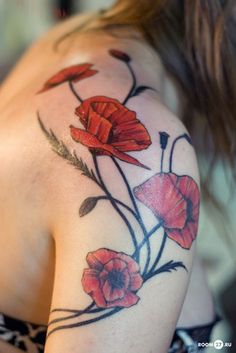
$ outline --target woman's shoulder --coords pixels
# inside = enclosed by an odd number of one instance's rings
[[[119,117],[118,121],[125,119],[130,122],[132,128],[140,128],[144,123],[148,126],[150,131],[163,131],[167,130],[173,135],[187,132],[177,115],[168,108],[175,99],[173,92],[167,97],[168,85],[166,76],[163,76],[162,67],[158,56],[154,54],[151,48],[143,42],[130,39],[117,38],[103,32],[95,31],[81,35],[75,31],[74,36],[75,25],[79,23],[77,15],[66,24],[53,29],[54,35],[48,34],[48,41],[51,52],[47,52],[47,47],[37,55],[31,50],[19,64],[16,69],[11,75],[5,87],[13,85],[15,94],[13,102],[8,98],[10,105],[21,106],[24,100],[24,117],[28,106],[30,125],[32,121],[32,113],[36,118],[36,112],[46,126],[56,130],[59,137],[65,135],[64,128],[73,124],[75,116],[80,123],[85,123],[81,115],[83,110],[88,118],[91,114],[91,109],[97,116],[104,117],[108,121],[116,110]],[[166,97],[169,103],[167,107],[165,103]],[[136,127],[136,121],[141,122]],[[74,30],[68,32],[69,27]]]

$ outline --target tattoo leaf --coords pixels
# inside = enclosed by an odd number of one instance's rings
[[[168,262],[162,266],[158,269],[156,270],[159,272],[170,272],[174,270],[175,271],[177,271],[177,267],[178,268],[180,267],[186,270],[187,272],[187,269],[185,265],[184,266],[183,262],[179,261],[176,262],[172,260]]]
[[[151,271],[145,275],[144,280],[146,281],[151,278],[155,276],[160,273],[167,272],[177,271],[178,268],[182,268],[186,270],[188,272],[187,268],[186,267],[183,263],[184,262],[178,261],[174,262],[176,261],[171,260],[160,267],[154,271],[151,272]]]
[[[89,197],[85,199],[81,205],[79,211],[79,216],[82,217],[86,215],[92,211],[95,207],[97,203],[98,199],[97,197]]]
[[[52,130],[51,129],[48,131],[40,118],[39,113],[38,114],[38,121],[41,128],[43,132],[50,144],[54,152],[58,154],[61,157],[67,160],[69,163],[82,172],[82,176],[83,175],[89,178],[95,182],[95,183],[99,184],[99,183],[93,170],[88,167],[81,157],[78,157],[75,151],[71,152],[68,148],[64,143],[63,141],[59,140]]]
[[[140,86],[136,87],[133,93],[132,92],[132,96],[137,96],[143,92],[148,89],[151,90],[155,90],[151,87],[142,85],[143,86]]]

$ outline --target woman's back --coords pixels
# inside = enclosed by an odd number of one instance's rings
[[[138,37],[132,39],[113,36],[98,31],[71,35],[55,49],[56,41],[85,19],[76,17],[54,30],[31,49],[11,75],[0,91],[1,173],[0,177],[1,219],[0,254],[1,259],[0,278],[1,284],[0,311],[16,318],[38,324],[47,324],[54,285],[53,303],[51,308],[84,309],[87,297],[81,287],[81,274],[86,265],[86,254],[102,247],[131,254],[132,247],[128,240],[126,228],[112,208],[105,199],[94,206],[87,206],[82,218],[79,209],[85,198],[104,195],[101,188],[71,165],[71,160],[61,153],[62,142],[91,168],[96,169],[90,151],[99,151],[98,157],[104,180],[119,200],[129,204],[128,195],[116,170],[107,155],[111,155],[129,181],[132,190],[162,171],[159,138],[160,131],[170,135],[162,168],[168,169],[170,160],[166,157],[171,151],[171,142],[186,132],[181,122],[164,104],[178,114],[181,107],[178,92],[166,74],[155,52]],[[169,341],[183,302],[188,282],[188,273],[182,268],[178,268],[177,273],[165,274],[162,280],[153,279],[144,286],[139,304],[109,319],[86,327],[72,329],[68,335],[57,332],[50,338],[46,352],[56,351],[68,351],[73,345],[77,346],[76,336],[81,329],[80,346],[75,352],[113,352],[124,351],[145,353],[158,346],[158,352],[164,352]],[[89,97],[101,97],[97,100],[104,103],[104,97],[121,102],[128,110],[135,111],[141,123],[137,128],[142,130],[145,147],[133,150],[130,146],[127,153],[119,154],[108,146],[104,154],[104,147],[93,147],[79,137],[77,142],[69,127],[81,128],[81,117],[73,112]],[[196,264],[195,276],[198,282],[198,290],[192,284],[180,322],[186,325],[205,324],[213,319],[214,314],[210,297],[204,281],[200,267]],[[172,168],[175,175],[187,175],[196,180],[198,176],[194,154],[188,141],[182,139],[172,155]],[[173,242],[170,236],[167,240],[165,260],[181,261],[190,270],[193,257],[193,247]],[[84,65],[85,77],[81,76],[70,86],[68,77],[57,76],[60,82],[45,86],[45,82],[61,70],[76,65]],[[139,207],[147,227],[152,228],[154,219],[140,201]],[[126,344],[120,341],[126,332],[131,331],[133,326],[134,330]],[[135,78],[137,91],[125,102]],[[113,339],[105,340],[109,331],[110,322]],[[144,326],[138,324],[143,316],[145,320]],[[61,318],[53,315],[50,320]],[[130,152],[133,159],[127,159]],[[149,170],[144,169],[142,165],[148,166]],[[62,340],[56,341],[61,334]],[[142,337],[136,337],[139,331]],[[129,317],[129,311],[134,310]]]

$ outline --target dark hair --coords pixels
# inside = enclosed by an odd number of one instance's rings
[[[201,125],[207,133],[208,148],[211,145],[212,155],[211,167],[218,157],[225,157],[235,171],[236,131],[236,24],[232,18],[233,8],[233,1],[207,0],[118,0],[115,6],[119,5],[113,15],[103,15],[101,20],[106,28],[117,26],[131,26],[137,29],[150,44],[159,54],[165,67],[175,78],[183,90],[187,98],[188,104],[185,108],[184,123],[194,136],[193,129]]]

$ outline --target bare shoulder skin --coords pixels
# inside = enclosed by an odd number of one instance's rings
[[[166,352],[178,320],[180,325],[204,324],[212,320],[214,314],[211,300],[201,268],[197,261],[183,310],[180,314],[190,278],[196,241],[200,198],[198,169],[190,136],[177,116],[181,108],[178,93],[151,48],[141,41],[121,40],[99,32],[72,36],[62,43],[59,51],[53,51],[53,43],[73,27],[77,18],[54,30],[31,49],[21,61],[0,90],[0,123],[2,172],[0,178],[0,188],[2,224],[0,242],[2,265],[0,271],[2,287],[0,295],[0,311],[21,319],[49,325],[46,353],[56,352],[118,352],[143,353],[152,351]],[[200,290],[194,287],[197,280]]]

